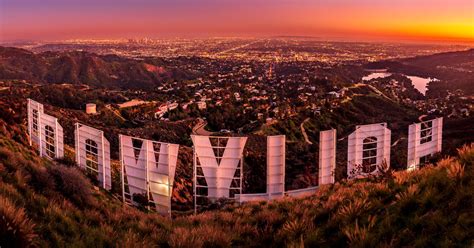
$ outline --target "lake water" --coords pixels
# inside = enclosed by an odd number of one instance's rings
[[[435,81],[438,79],[432,78],[425,78],[414,76],[408,76],[404,75],[407,77],[412,81],[412,83],[417,90],[424,95],[425,95],[427,90],[427,86],[430,81]],[[377,78],[383,78],[391,76],[393,74],[386,72],[374,72],[364,77],[363,76],[362,80],[367,81]]]
[[[412,83],[416,89],[420,91],[423,95],[425,95],[427,90],[427,86],[430,81],[438,81],[438,79],[434,78],[425,78],[414,76],[407,76],[412,82]]]

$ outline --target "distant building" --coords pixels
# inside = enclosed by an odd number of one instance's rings
[[[162,117],[169,111],[176,109],[179,105],[178,103],[174,102],[172,103],[165,103],[160,105],[156,111],[154,115],[156,119],[158,119]]]
[[[95,114],[97,113],[96,108],[96,104],[92,103],[88,103],[87,105],[86,103],[86,113],[89,114]]]
[[[165,104],[161,104],[163,105],[160,105],[158,109],[155,113],[155,115],[154,113],[156,119],[158,119],[162,117],[163,117],[164,114],[167,113],[168,109],[168,106]]]
[[[168,109],[168,110],[172,110],[176,109],[179,105],[178,103],[174,102],[175,103],[171,103],[167,105]]]
[[[270,117],[267,117],[269,118],[265,118],[267,119],[265,120],[267,125],[271,125],[277,122],[277,120]]]
[[[340,97],[340,93],[333,91],[329,92],[328,91],[327,95],[334,98],[339,98]]]
[[[237,101],[241,101],[240,95],[237,91],[236,93],[235,91],[234,96],[236,100]]]
[[[205,101],[200,101],[198,102],[197,103],[198,109],[203,110],[201,109],[206,109],[207,107],[207,105]]]
[[[118,104],[119,108],[124,108],[138,106],[143,104],[147,104],[148,102],[142,100],[136,99],[134,99],[120,104]]]

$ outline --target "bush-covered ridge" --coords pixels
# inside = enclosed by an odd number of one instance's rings
[[[145,213],[127,206],[123,206],[121,202],[105,192],[95,190],[93,186],[77,169],[40,159],[24,143],[20,130],[7,131],[4,125],[0,125],[0,247],[20,247],[30,245],[45,247],[77,246],[82,247],[113,247],[117,246],[132,247],[217,247],[240,246],[274,247],[283,246],[364,247],[395,247],[408,246],[421,247],[472,246],[474,234],[474,144],[461,148],[457,158],[445,158],[433,166],[428,166],[417,171],[387,173],[381,178],[373,178],[356,181],[345,181],[320,188],[315,195],[300,199],[287,198],[269,203],[250,203],[239,206],[230,206],[218,211],[211,211],[195,215],[178,217],[172,221],[152,213]]]

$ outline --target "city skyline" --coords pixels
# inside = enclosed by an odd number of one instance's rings
[[[155,38],[228,36],[253,37],[284,36],[308,36],[326,39],[369,41],[433,41],[474,42],[474,0],[439,1],[418,0],[414,1],[403,0],[396,3],[385,1],[366,0],[356,1],[339,0],[333,1],[309,1],[305,0],[291,1],[279,0],[270,2],[266,1],[239,1],[231,0],[221,1],[209,0],[199,1],[181,0],[175,1],[123,0],[115,1],[107,0],[95,1],[87,0],[83,1],[73,0],[64,1],[52,0],[43,1],[25,0],[1,0],[0,5],[0,41],[23,40],[99,39],[108,39],[146,37]]]

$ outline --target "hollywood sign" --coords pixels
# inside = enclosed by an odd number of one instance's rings
[[[243,164],[243,153],[247,139],[246,137],[225,137],[192,135],[193,149],[193,181],[195,210],[210,202],[223,198],[233,199],[239,202],[276,199],[286,196],[302,196],[315,192],[317,187],[285,191],[285,135],[267,136],[267,158],[266,193],[242,194]],[[164,214],[171,214],[171,199],[178,155],[179,145],[153,141],[119,134],[119,145],[121,169],[122,193],[124,202],[135,204],[145,201],[146,205],[154,206],[157,212]],[[355,131],[348,136],[347,173],[349,177],[361,177],[379,173],[380,165],[384,163],[390,167],[391,132],[385,123],[356,126]],[[76,122],[75,129],[75,138],[76,164],[97,179],[101,187],[107,190],[111,190],[110,144],[104,136],[103,131]],[[64,143],[63,130],[56,117],[45,114],[43,105],[28,98],[28,128],[30,144],[38,149],[40,156],[55,160],[64,156]],[[408,153],[407,170],[414,170],[434,153],[441,152],[443,118],[439,118],[410,125],[408,135]],[[336,153],[336,129],[320,131],[319,146],[319,185],[335,183]]]

